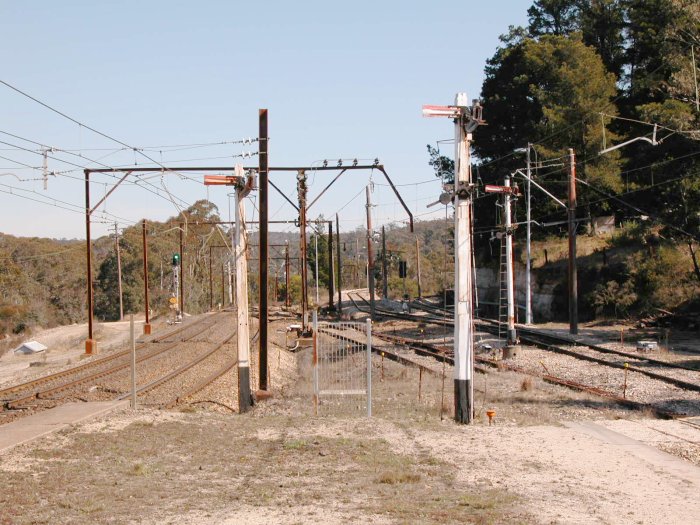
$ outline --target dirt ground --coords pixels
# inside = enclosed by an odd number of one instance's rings
[[[20,345],[24,341],[35,340],[49,347],[46,351],[30,355],[15,354],[5,345],[0,350],[0,386],[9,382],[13,383],[30,380],[40,375],[44,375],[55,372],[72,365],[86,358],[85,351],[85,341],[88,331],[86,323],[82,323],[42,330],[12,344],[13,348]],[[95,323],[94,337],[98,340],[98,353],[105,353],[125,346],[129,339],[130,321]],[[137,338],[142,334],[144,321],[143,316],[135,316],[135,329]],[[164,322],[160,319],[152,322],[154,329],[159,329]]]
[[[285,387],[245,416],[205,410],[207,404],[192,404],[179,411],[125,410],[18,447],[0,456],[0,524],[49,523],[192,523],[196,524],[273,523],[533,523],[688,524],[700,517],[700,468],[683,459],[685,451],[700,449],[700,429],[684,422],[653,420],[592,397],[540,383],[506,371],[476,377],[477,423],[467,427],[451,421],[451,380],[429,375],[373,356],[373,418],[365,418],[363,401],[353,402],[338,413],[328,404],[314,417],[309,375],[310,351],[295,353],[296,371],[286,367],[272,369],[272,384]],[[496,410],[495,425],[488,426],[486,408]]]

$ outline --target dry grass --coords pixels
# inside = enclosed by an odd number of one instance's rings
[[[313,428],[321,422],[312,418],[281,416],[262,419],[197,413],[179,417],[180,421],[152,424],[134,423],[114,433],[72,433],[63,448],[39,450],[34,454],[33,473],[3,472],[4,485],[0,501],[0,523],[90,523],[125,522],[136,519],[153,522],[187,519],[188,514],[232,513],[241,506],[271,510],[282,509],[290,516],[304,517],[299,522],[323,521],[366,522],[375,515],[397,523],[499,523],[517,515],[522,523],[516,500],[505,493],[500,497],[487,491],[481,504],[478,491],[461,498],[436,496],[462,491],[454,478],[455,468],[425,453],[414,456],[397,453],[391,443],[364,430],[352,431],[353,425],[336,437],[315,434]]]
[[[157,417],[137,421],[111,433],[90,433],[73,430],[61,434],[61,446],[34,447],[30,472],[2,471],[3,490],[0,494],[0,523],[84,523],[127,522],[136,519],[148,522],[187,521],[190,515],[214,516],[205,522],[216,523],[216,515],[230,516],[243,506],[278,513],[289,520],[270,519],[266,522],[366,522],[378,517],[393,523],[528,523],[534,520],[520,510],[521,503],[505,490],[463,484],[455,478],[456,466],[432,455],[429,450],[416,447],[411,437],[421,431],[442,432],[453,427],[440,421],[441,407],[447,420],[453,415],[453,386],[449,370],[443,386],[442,377],[423,373],[420,402],[418,398],[418,372],[384,359],[384,381],[379,381],[381,363],[374,357],[374,422],[366,425],[362,403],[348,411],[314,418],[309,381],[301,379],[281,395],[260,404],[248,415],[211,414],[204,411],[175,413],[169,422]],[[477,375],[474,382],[477,425],[487,425],[486,408],[497,410],[497,426],[556,424],[564,417],[615,417],[615,413],[607,403],[510,372],[495,371],[487,376]],[[402,449],[378,430],[389,424],[402,436]],[[305,355],[299,354],[304,379],[311,377]]]
[[[411,472],[404,472],[391,471],[387,472],[383,472],[378,479],[378,483],[394,485],[396,484],[409,483],[417,483],[421,478],[420,474],[418,474]]]

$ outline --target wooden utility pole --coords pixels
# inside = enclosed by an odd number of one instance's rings
[[[285,307],[289,308],[291,304],[290,287],[290,267],[289,246],[288,241],[286,241],[285,252],[285,303]]]
[[[386,246],[385,227],[386,226],[382,225],[382,263],[383,297],[384,299],[388,299],[388,276],[387,261]]]
[[[87,286],[88,331],[88,337],[85,342],[85,354],[90,355],[97,352],[97,342],[94,338],[93,323],[94,325],[94,296],[92,262],[91,222],[90,193],[90,188],[89,177],[90,173],[88,169],[84,170],[85,180],[85,199],[86,203],[85,208],[86,232],[86,264]]]
[[[179,304],[180,316],[184,316],[184,307],[185,303],[184,298],[184,282],[185,278],[184,263],[184,224],[180,222],[179,235],[179,253],[180,257],[179,264],[178,280],[179,290]]]
[[[233,304],[233,285],[232,281],[233,279],[232,274],[231,261],[229,256],[226,261],[227,285],[227,289],[228,305]]]
[[[516,344],[517,337],[515,327],[515,299],[513,261],[513,231],[511,214],[513,197],[511,191],[504,193],[504,226],[506,261],[507,318],[507,339],[506,343],[507,347],[511,347]],[[511,178],[507,175],[504,186],[511,189]],[[509,349],[504,350],[504,356],[512,357],[512,351]]]
[[[375,317],[375,288],[374,271],[373,238],[371,211],[371,197],[370,186],[366,185],[366,206],[367,228],[367,268],[368,284],[370,299],[370,317],[373,321]]]
[[[307,265],[306,212],[306,195],[307,189],[305,172],[302,170],[297,173],[300,223],[300,253],[301,293],[302,321],[304,332],[308,327],[308,278]]]
[[[527,147],[526,160],[527,164],[526,168],[527,172],[526,195],[527,202],[526,209],[526,274],[525,291],[526,295],[525,299],[526,303],[526,324],[532,324],[533,319],[532,312],[531,274],[531,152],[533,145],[528,142]]]
[[[248,312],[248,295],[247,262],[246,256],[247,250],[247,236],[245,230],[245,209],[240,188],[235,188],[235,270],[237,327],[239,412],[244,413],[253,406],[250,381],[249,335]]]
[[[415,240],[416,250],[416,263],[417,283],[418,291],[417,289],[418,299],[422,297],[421,272],[420,261],[420,251],[419,240],[417,235]]]
[[[276,265],[275,268],[275,278],[273,292],[273,301],[276,303],[278,301],[278,297],[279,275],[279,270]]]
[[[122,273],[120,251],[120,241],[119,237],[118,226],[116,221],[114,226],[115,230],[115,244],[117,260],[118,285],[119,303],[120,321],[123,321],[124,316],[123,305]],[[162,262],[161,264],[161,275],[162,273]],[[162,282],[161,283],[161,289],[162,287]]]
[[[568,200],[568,239],[569,253],[568,266],[569,312],[570,334],[574,335],[578,334],[578,304],[576,246],[576,208],[577,204],[576,191],[576,178],[575,155],[573,149],[569,149],[569,157]]]
[[[339,221],[338,214],[336,214],[336,248],[337,270],[337,274],[338,282],[337,280],[338,302],[337,308],[338,310],[338,314],[342,314],[342,263],[341,259],[340,236]]]
[[[356,245],[355,256],[356,260],[355,267],[355,277],[357,284],[357,288],[361,287],[360,277],[359,266],[359,240],[356,236]]]
[[[318,247],[318,243],[319,231],[318,233],[319,224],[317,220],[316,227],[314,233],[314,239],[315,255],[314,259],[315,273],[315,300],[316,308],[319,308],[320,304],[319,293],[319,274]]]
[[[700,98],[698,86],[697,75],[697,68],[695,60],[694,51],[694,44],[691,48],[691,58],[693,74],[695,93],[695,99],[696,111],[700,113]]]
[[[146,220],[144,219],[142,223],[143,256],[144,278],[145,315],[145,323],[143,329],[143,333],[147,335],[151,334],[150,314],[149,295],[148,266],[148,251],[146,235]]]
[[[210,311],[213,311],[213,284],[212,261],[212,251],[213,247],[209,245],[209,259],[208,263],[209,269],[209,295]]]
[[[333,257],[334,259],[333,248],[333,232],[332,221],[328,221],[328,245],[329,279],[328,283],[329,303],[328,302],[329,309],[334,310],[334,281],[335,277],[334,270],[335,272]]]
[[[259,388],[264,391],[268,390],[268,255],[268,175],[269,159],[268,136],[268,109],[259,109],[259,135],[258,139],[259,153],[259,211],[259,315]]]

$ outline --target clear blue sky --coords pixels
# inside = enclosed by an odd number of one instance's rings
[[[415,2],[311,2],[157,1],[139,2],[51,1],[17,2],[1,0],[0,23],[4,44],[0,50],[1,78],[80,121],[137,147],[230,141],[257,135],[258,108],[269,108],[270,165],[310,165],[326,159],[381,159],[416,215],[427,213],[426,204],[437,199],[440,183],[413,184],[433,179],[424,145],[453,137],[450,120],[421,118],[421,104],[450,104],[456,91],[466,91],[471,99],[479,95],[485,63],[510,25],[525,25],[529,0]],[[151,163],[132,152],[111,152],[117,145],[58,116],[0,84],[0,130],[114,165]],[[0,192],[0,231],[17,235],[83,238],[84,218],[79,214]],[[78,170],[49,180],[48,192],[35,180],[41,173],[0,158],[0,189],[44,201],[55,198],[79,207],[84,205],[82,172],[74,166],[49,159],[49,170]],[[103,234],[116,215],[123,226],[142,218],[161,220],[178,213],[157,176],[149,181],[160,196],[133,185],[118,189],[96,216],[95,235]],[[165,164],[227,165],[236,162],[229,156],[257,148],[230,145],[165,151],[158,147],[147,153]],[[348,172],[312,211],[311,219],[320,213],[330,216],[363,190],[370,173]],[[164,184],[175,201],[191,203],[207,196],[207,189],[197,182],[167,174]],[[376,185],[374,219],[379,224],[406,218],[387,187]],[[43,160],[38,154],[16,150],[15,145],[35,150],[40,147],[0,133],[0,156],[37,167]],[[353,229],[364,222],[363,193],[341,211],[341,229]],[[276,219],[294,218],[294,210],[272,192],[269,216]],[[294,175],[278,173],[272,179],[295,201]],[[209,193],[225,218],[228,214],[225,188],[212,188]],[[102,197],[113,179],[96,177],[92,199]],[[311,176],[311,198],[327,183],[329,175]],[[86,159],[58,152],[55,156],[85,166]],[[383,183],[380,173],[373,173],[373,180]],[[445,145],[444,152],[452,154],[452,145]],[[256,156],[244,162],[257,165]]]

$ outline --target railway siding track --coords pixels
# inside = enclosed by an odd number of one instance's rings
[[[504,369],[523,374],[537,377],[548,383],[569,388],[575,390],[585,392],[614,401],[620,405],[639,410],[649,410],[658,417],[665,419],[671,419],[685,416],[683,414],[655,407],[647,403],[639,402],[622,397],[615,393],[608,390],[555,376],[551,374],[538,372],[521,367],[511,363],[475,355],[475,361],[496,369]],[[420,354],[446,360],[449,364],[453,364],[453,358],[447,353],[452,354],[452,349],[408,338],[375,332],[372,338],[383,338],[396,343],[403,344]],[[488,369],[475,365],[475,370],[484,373],[488,373]]]
[[[519,328],[520,341],[539,348],[617,369],[624,369],[641,374],[653,379],[664,382],[683,389],[700,392],[700,384],[688,381],[692,379],[700,379],[700,372],[692,368],[647,357],[609,349],[596,345],[592,345],[578,340],[555,336],[530,329]],[[667,375],[637,366],[633,366],[630,362],[645,363],[658,369],[676,376]],[[493,333],[498,333],[492,323],[483,323],[479,326]],[[572,345],[572,348],[565,348],[547,341],[554,341]],[[611,360],[610,357],[622,357],[626,360]],[[601,354],[606,357],[595,356],[595,354]]]
[[[587,392],[613,400],[624,406],[632,408],[649,410],[658,417],[667,418],[675,418],[687,415],[673,410],[658,407],[651,403],[633,400],[597,386],[581,383],[570,378],[560,377],[548,373],[544,373],[499,360],[495,360],[475,355],[475,361],[492,366],[538,377],[547,382]],[[642,374],[649,379],[672,385],[673,387],[692,392],[700,391],[700,385],[687,380],[661,374],[637,367],[629,367],[628,371]],[[422,342],[394,336],[388,336],[398,343],[400,338],[408,345],[441,354],[448,349]],[[652,360],[641,355],[640,360],[652,365],[682,372],[686,374],[695,374],[695,370],[658,360]],[[432,314],[427,318],[423,316],[400,314],[377,309],[379,315],[417,322],[433,322]],[[615,363],[598,357],[596,363],[616,369],[625,368],[623,363]],[[583,353],[557,347],[570,357],[590,361],[595,359],[586,359]],[[360,306],[351,298],[357,309],[368,314],[368,308]],[[552,351],[555,345],[543,343],[548,347],[544,350]],[[628,358],[636,356],[622,352],[620,357]],[[619,351],[606,349],[605,354],[615,354]],[[435,324],[444,324],[444,319],[435,319]],[[365,299],[358,295],[360,299],[366,303]],[[376,337],[383,337],[381,333]]]
[[[685,390],[700,392],[700,383],[693,380],[700,380],[700,371],[692,367],[617,350],[607,348],[577,339],[559,336],[542,332],[534,329],[518,326],[518,331],[521,342],[535,346],[542,349],[617,369],[626,369]],[[481,319],[477,322],[479,327],[493,334],[498,335],[498,322],[489,320]],[[414,307],[434,311],[437,307],[413,302]],[[640,366],[634,366],[633,363],[649,365],[644,368]],[[564,348],[561,344],[569,345],[571,348]],[[624,358],[624,360],[615,360],[614,357]],[[653,366],[657,371],[649,369]]]

